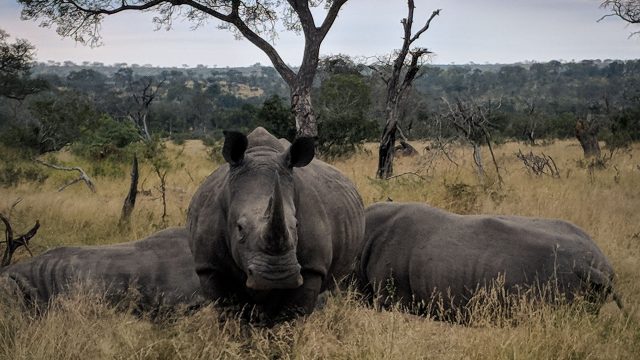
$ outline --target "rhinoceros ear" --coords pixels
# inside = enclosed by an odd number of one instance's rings
[[[284,158],[285,158],[286,164],[289,168],[298,167],[303,167],[307,165],[311,162],[314,157],[315,153],[315,142],[313,138],[309,137],[300,137],[295,140],[290,147],[286,150]]]
[[[223,147],[222,152],[224,158],[229,164],[233,166],[238,165],[242,162],[246,150],[248,145],[248,141],[247,137],[243,134],[239,132],[231,131],[223,131],[225,138]]]

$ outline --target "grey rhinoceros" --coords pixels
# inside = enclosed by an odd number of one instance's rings
[[[395,301],[412,310],[442,318],[463,320],[468,314],[466,307],[477,289],[496,285],[505,290],[504,294],[527,294],[553,301],[559,300],[558,295],[570,302],[579,294],[595,304],[597,309],[612,291],[614,272],[608,260],[588,235],[573,224],[558,220],[511,216],[457,215],[419,203],[389,203],[376,203],[367,209],[365,238],[357,267],[358,283],[368,296],[376,295],[383,306]]]
[[[189,208],[187,222],[191,237],[191,248],[203,291],[208,298],[218,302],[254,306],[270,319],[286,318],[298,314],[307,314],[313,311],[319,292],[333,288],[334,284],[351,273],[364,233],[364,212],[362,200],[352,183],[334,167],[314,158],[314,144],[311,138],[299,138],[290,145],[285,141],[280,141],[262,128],[257,128],[247,136],[237,132],[225,132],[223,155],[226,162],[208,177],[193,197]]]
[[[62,247],[53,249],[33,258],[0,269],[0,277],[8,287],[18,291],[28,303],[45,306],[55,295],[66,294],[80,286],[89,286],[91,291],[98,291],[114,304],[134,295],[136,310],[148,311],[170,310],[179,305],[191,307],[200,305],[204,300],[200,292],[199,282],[194,270],[193,260],[188,245],[188,235],[185,228],[173,228],[158,232],[144,239],[133,242],[103,246]]]

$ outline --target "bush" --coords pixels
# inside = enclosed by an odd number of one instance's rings
[[[324,158],[334,158],[352,155],[365,141],[377,137],[378,129],[376,122],[366,118],[370,105],[370,88],[363,77],[357,74],[336,74],[325,80],[320,86],[317,103],[319,108],[318,115],[318,151]]]
[[[36,165],[30,162],[25,161],[22,154],[5,149],[1,149],[3,154],[2,158],[0,160],[0,186],[7,187],[12,187],[24,182],[30,182],[43,183],[48,178],[48,174],[44,172]]]
[[[361,148],[365,140],[373,138],[377,135],[378,128],[376,123],[359,116],[340,117],[334,117],[326,118],[319,122],[318,131],[318,145],[317,150],[324,158],[333,159],[352,155]]]
[[[277,138],[284,138],[292,142],[297,132],[294,125],[295,121],[289,107],[284,103],[284,99],[277,95],[273,95],[264,102],[257,115],[258,125],[262,126]]]
[[[118,160],[128,159],[128,155],[125,150],[127,146],[140,139],[136,127],[130,122],[119,122],[106,115],[102,115],[94,125],[92,129],[88,129],[80,141],[74,144],[72,148],[75,153],[93,159],[100,160],[108,158],[114,158]]]

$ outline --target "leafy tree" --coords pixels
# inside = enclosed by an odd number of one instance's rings
[[[76,89],[92,95],[95,98],[105,91],[107,77],[103,74],[97,71],[90,69],[83,69],[71,72],[67,77],[67,84]]]
[[[84,131],[91,126],[93,121],[97,116],[94,108],[88,99],[83,97],[76,93],[72,92],[67,92],[63,93],[51,95],[33,102],[30,106],[30,109],[36,119],[36,123],[28,125],[24,130],[24,143],[36,149],[41,153],[60,150],[64,146],[80,139]]]
[[[334,157],[348,155],[354,152],[358,145],[369,139],[375,138],[377,130],[377,123],[368,119],[368,112],[370,105],[370,89],[363,75],[344,72],[333,75],[321,84],[318,95],[319,115],[319,126],[318,151],[326,157]]]
[[[106,115],[102,115],[85,130],[83,136],[78,140],[78,145],[73,148],[76,152],[94,159],[99,160],[121,154],[123,149],[135,141],[139,140],[136,127],[129,121],[117,121]]]
[[[263,104],[257,115],[257,121],[259,125],[264,127],[275,136],[279,138],[285,138],[291,142],[295,137],[295,127],[293,127],[292,116],[290,110],[284,103],[282,98],[277,95],[273,95],[266,99]]]
[[[205,1],[191,0],[133,0],[129,1],[113,0],[18,0],[23,4],[22,17],[26,19],[41,19],[43,24],[56,26],[58,34],[73,38],[80,42],[96,45],[100,42],[99,25],[105,16],[117,14],[126,11],[155,11],[154,21],[160,26],[170,27],[175,18],[182,17],[198,26],[202,25],[212,18],[220,20],[220,27],[231,29],[239,36],[244,37],[260,49],[268,56],[276,70],[289,86],[298,135],[309,136],[317,136],[317,125],[311,101],[311,90],[318,65],[320,47],[346,0],[209,0]],[[274,40],[280,27],[304,34],[304,53],[302,62],[296,71],[286,64],[269,40]],[[318,24],[314,16],[319,13],[312,8],[322,7],[326,9],[324,20]]]
[[[47,87],[46,82],[40,79],[31,79],[30,76],[35,49],[27,40],[22,39],[18,39],[13,43],[8,43],[9,34],[0,28],[0,95],[9,98],[17,100],[24,100],[27,96],[41,91]]]
[[[246,103],[239,107],[219,112],[218,117],[215,121],[220,125],[220,128],[234,128],[246,131],[254,127],[256,122],[258,111],[259,111],[257,107],[248,103]]]

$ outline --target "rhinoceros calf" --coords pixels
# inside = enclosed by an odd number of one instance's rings
[[[557,294],[571,302],[577,294],[582,294],[597,305],[601,304],[612,290],[614,271],[606,258],[588,235],[578,227],[566,221],[512,216],[466,216],[453,214],[418,203],[379,203],[367,208],[365,239],[359,260],[357,275],[360,284],[369,296],[377,291],[383,306],[396,301],[407,307],[438,317],[459,316],[478,288],[498,285],[503,286],[507,294],[515,294],[527,290],[548,300],[557,298]],[[550,293],[543,294],[545,285],[551,286]]]
[[[178,305],[197,306],[203,299],[200,294],[199,282],[195,273],[193,261],[188,245],[188,234],[184,228],[173,228],[158,232],[144,239],[127,243],[103,246],[63,247],[53,249],[33,258],[1,269],[0,276],[15,290],[21,292],[27,302],[41,306],[45,305],[56,295],[70,293],[78,284],[87,285],[105,295],[110,302],[116,303],[134,294],[137,308],[141,310],[169,310]]]
[[[334,286],[335,282],[351,273],[364,233],[364,212],[362,200],[353,184],[335,168],[314,158],[314,146],[312,138],[299,138],[291,144],[277,139],[262,128],[257,128],[247,136],[236,132],[226,132],[223,155],[227,162],[208,177],[193,197],[189,209],[187,222],[191,237],[191,248],[203,291],[210,299],[220,302],[257,305],[262,314],[272,319],[313,312],[319,293]]]

